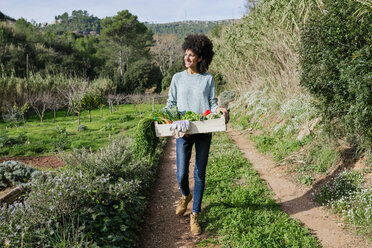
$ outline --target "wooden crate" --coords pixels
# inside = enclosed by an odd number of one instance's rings
[[[226,131],[226,128],[225,119],[223,115],[218,119],[205,120],[201,121],[194,121],[190,122],[190,129],[186,132],[187,134],[208,133],[213,132]],[[164,137],[173,136],[173,130],[172,132],[170,128],[171,128],[172,124],[159,124],[155,121],[155,128],[156,136],[159,137]]]

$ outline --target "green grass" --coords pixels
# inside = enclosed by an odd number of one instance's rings
[[[213,138],[209,162],[207,170],[206,187],[203,200],[205,205],[202,216],[202,226],[208,231],[210,238],[198,245],[202,246],[211,243],[217,243],[224,247],[313,247],[320,247],[315,237],[311,235],[309,230],[283,212],[273,199],[272,193],[261,179],[256,171],[252,169],[251,164],[244,158],[239,150],[233,143],[226,134],[215,134]]]
[[[108,107],[103,108],[102,115],[99,109],[91,111],[92,121],[89,122],[88,111],[84,111],[81,116],[81,124],[87,126],[87,130],[83,131],[77,131],[78,124],[76,115],[67,115],[65,110],[58,111],[55,122],[51,112],[47,112],[44,118],[44,122],[42,124],[36,115],[28,118],[25,125],[22,123],[6,123],[0,122],[0,156],[23,156],[46,155],[53,154],[61,149],[67,151],[77,148],[85,147],[94,151],[108,143],[110,137],[117,136],[133,136],[134,130],[141,115],[132,104],[126,104],[119,107],[116,111],[110,114]],[[153,107],[149,104],[144,104],[140,106],[141,112],[150,112]],[[4,139],[13,141],[2,146]],[[156,105],[156,109],[160,109],[164,105]]]
[[[299,150],[305,145],[311,141],[312,137],[309,136],[300,141],[290,135],[287,135],[281,132],[275,132],[277,133],[265,131],[264,133],[256,136],[252,137],[252,139],[256,144],[257,149],[262,153],[271,152],[275,161],[277,162],[281,161],[290,154]]]
[[[345,221],[355,227],[357,232],[366,235],[364,236],[372,242],[372,188],[364,185],[364,172],[359,171],[345,170],[336,177],[334,181],[329,182],[323,186],[317,197],[318,202],[331,208],[336,213],[340,214]],[[370,170],[366,170],[368,173]]]

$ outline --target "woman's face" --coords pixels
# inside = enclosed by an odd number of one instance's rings
[[[202,57],[197,56],[192,50],[188,49],[185,52],[184,59],[185,65],[187,69],[190,69],[194,71],[197,71],[197,63],[201,61]]]

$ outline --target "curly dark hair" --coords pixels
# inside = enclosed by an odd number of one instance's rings
[[[183,45],[182,43],[182,48],[184,52],[189,49],[199,57],[201,56],[202,60],[198,63],[197,68],[199,73],[201,74],[205,73],[208,69],[210,64],[212,61],[214,54],[213,49],[213,45],[209,38],[206,35],[202,34],[189,34],[184,40]],[[185,68],[185,63],[183,59],[183,65]]]

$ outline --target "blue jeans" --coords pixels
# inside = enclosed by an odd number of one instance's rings
[[[187,137],[177,138],[176,141],[177,167],[177,178],[179,185],[182,194],[186,196],[190,194],[189,183],[189,165],[192,149],[192,147],[195,143],[195,149],[196,153],[195,157],[194,180],[194,186],[193,203],[192,212],[197,213],[201,212],[201,206],[205,183],[206,168],[208,160],[209,151],[211,142],[212,134],[208,133],[209,134],[198,134],[190,135]]]

